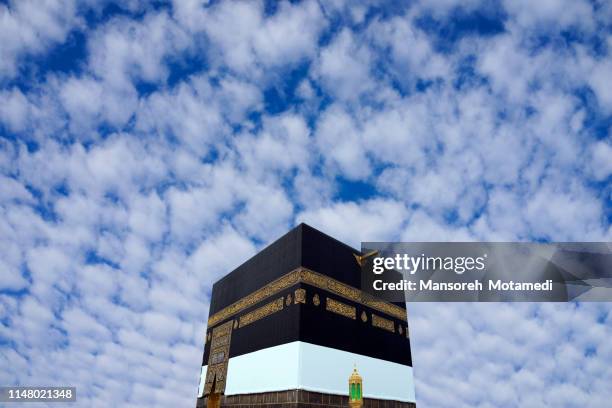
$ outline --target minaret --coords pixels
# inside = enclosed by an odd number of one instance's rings
[[[352,408],[361,408],[363,404],[362,393],[363,395],[362,381],[362,377],[359,375],[355,366],[351,375],[349,378],[349,406]]]

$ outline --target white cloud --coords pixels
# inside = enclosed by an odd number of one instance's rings
[[[537,65],[535,59],[528,56],[527,51],[519,47],[515,43],[516,39],[510,34],[506,34],[493,39],[485,45],[486,48],[479,59],[479,70],[490,78],[493,89],[508,97],[512,101],[525,100],[527,91],[530,82],[537,71]]]
[[[16,132],[24,130],[26,123],[27,115],[28,117],[29,104],[26,98],[19,89],[13,89],[9,91],[0,92],[0,120],[6,124],[11,131]]]
[[[142,317],[144,333],[147,337],[156,340],[158,339],[164,341],[172,341],[180,336],[181,328],[181,322],[176,317],[158,312],[146,312]]]
[[[405,83],[414,83],[416,79],[427,79],[446,78],[450,72],[449,60],[435,52],[428,36],[413,25],[408,16],[394,17],[388,20],[379,20],[368,27],[368,36],[373,44],[384,49],[390,49],[391,61],[396,79]]]
[[[598,180],[603,180],[607,178],[612,172],[612,148],[609,143],[602,141],[592,145],[592,155],[591,168],[593,173]]]
[[[327,91],[342,101],[348,101],[357,100],[362,93],[369,91],[373,91],[375,84],[370,72],[372,57],[370,49],[358,42],[350,30],[344,28],[328,46],[321,50],[319,58],[314,68],[315,74]]]
[[[180,8],[181,17],[187,18],[194,30],[203,28],[215,47],[216,53],[211,53],[211,58],[217,66],[222,64],[243,75],[258,77],[265,74],[260,68],[296,63],[316,53],[317,39],[322,29],[327,25],[317,2],[303,2],[299,4],[292,4],[288,2],[279,2],[277,12],[269,18],[264,18],[263,2],[238,2],[233,4],[223,3],[210,7],[203,13],[196,8],[199,27],[192,23],[197,19],[191,13],[189,18]]]
[[[31,203],[35,201],[31,193],[20,183],[14,179],[0,175],[0,199],[3,202],[7,202],[11,200],[16,200],[27,203]]]
[[[305,57],[312,57],[317,49],[317,40],[320,32],[327,24],[317,2],[304,2],[297,4],[292,4],[288,2],[280,2],[277,12],[271,17],[267,18],[262,28],[254,33],[253,46],[259,60],[266,65],[276,65],[280,63],[296,62]]]
[[[308,169],[317,159],[310,155],[310,146],[313,141],[310,130],[303,117],[295,114],[289,113],[272,117],[264,116],[262,128],[257,134],[244,133],[235,138],[235,146],[239,156],[239,166],[247,170],[249,174],[258,178],[264,178],[272,174],[279,176],[285,175],[295,168],[302,169]]]
[[[217,235],[211,236],[200,244],[187,261],[187,266],[191,272],[202,278],[212,287],[212,283],[245,261],[255,253],[255,248],[252,242],[239,233],[233,228],[229,226],[225,226]],[[233,254],[229,258],[227,254]]]
[[[540,30],[561,30],[571,28],[577,28],[590,31],[595,28],[592,3],[585,1],[547,0],[538,2],[534,4],[524,0],[519,1],[504,1],[504,9],[511,15],[511,21],[514,21],[521,29]]]
[[[299,171],[295,177],[293,183],[293,188],[296,194],[292,197],[300,206],[311,209],[324,206],[329,202],[335,191],[333,180],[324,179],[313,174],[310,171],[304,172]]]
[[[158,242],[162,240],[166,227],[165,223],[166,215],[166,205],[154,191],[147,196],[137,196],[130,205],[130,214],[128,222],[132,232],[151,242]]]
[[[74,1],[47,0],[43,1],[16,1],[0,5],[0,77],[14,77],[18,72],[20,58],[25,55],[42,53],[51,47],[65,40],[70,30],[80,22],[80,18],[76,15],[77,7]]]
[[[242,192],[246,197],[243,210],[235,217],[235,221],[238,227],[249,235],[261,240],[268,241],[284,234],[291,226],[291,222],[293,214],[293,206],[285,192],[280,189],[270,186],[253,184],[244,186]]]
[[[306,210],[297,216],[298,222],[304,222],[313,226],[356,248],[360,246],[360,241],[381,241],[397,239],[403,225],[408,215],[408,211],[402,203],[390,200],[374,199],[360,203],[350,202],[343,202],[335,203],[329,206],[312,210]]]
[[[89,67],[93,73],[104,80],[106,86],[111,88],[133,87],[132,81],[162,82],[168,77],[167,59],[186,50],[191,44],[190,38],[173,19],[164,12],[154,13],[146,13],[142,21],[135,22],[131,19],[123,18],[115,18],[91,34],[88,45],[89,51]]]
[[[95,318],[87,314],[80,309],[76,308],[74,309],[69,309],[63,312],[62,315],[64,327],[69,333],[72,338],[77,337],[83,337],[90,338],[97,343],[102,343],[110,338],[111,334],[109,330],[98,322]]]
[[[59,97],[63,107],[68,114],[70,131],[85,140],[91,139],[98,126],[105,124],[115,127],[120,127],[126,124],[132,116],[137,106],[137,96],[135,91],[131,86],[113,89],[108,87],[102,82],[90,77],[70,78],[63,83],[59,92]]]
[[[597,61],[588,80],[591,87],[597,96],[599,102],[608,114],[612,111],[612,93],[609,84],[612,79],[612,58],[609,54],[607,59],[601,61]]]
[[[459,242],[474,241],[476,237],[465,227],[456,227],[447,225],[439,220],[434,219],[422,211],[415,211],[411,216],[398,241],[414,242],[441,241],[455,241]]]
[[[484,407],[491,406],[554,406],[573,407],[577,406],[604,407],[611,394],[606,385],[612,373],[600,364],[611,355],[605,338],[610,335],[610,326],[596,320],[598,315],[609,310],[609,304],[564,305],[560,304],[429,304],[412,304],[409,309],[414,368],[418,402],[430,406]],[[436,372],[445,375],[427,375],[430,367],[437,367]],[[595,355],[585,356],[589,347],[597,350]],[[597,336],[589,335],[588,330],[596,330]],[[440,393],[441,387],[447,391]]]
[[[16,266],[4,260],[0,260],[0,290],[18,291],[23,289],[27,287],[28,283],[22,275],[20,269]]]
[[[371,167],[362,140],[361,132],[357,127],[352,117],[342,108],[336,105],[331,107],[323,113],[316,129],[316,139],[320,151],[325,152],[324,157],[330,168],[333,173],[340,173],[350,179],[364,179],[368,177],[371,171]]]
[[[197,155],[206,155],[211,147],[218,142],[232,130],[230,126],[243,122],[250,111],[259,109],[262,102],[261,90],[250,83],[230,77],[218,79],[205,76],[193,76],[190,81],[181,83],[176,87],[167,91],[155,92],[142,101],[136,117],[136,128],[140,131],[157,135],[162,139],[175,140],[187,146]],[[210,83],[218,80],[218,86]]]
[[[232,167],[228,165],[220,165],[218,166],[209,166],[201,170],[205,180],[202,186],[193,186],[188,189],[169,188],[166,197],[168,204],[172,239],[181,243],[186,243],[190,241],[200,239],[217,225],[217,220],[222,217],[223,213],[231,211],[239,202],[238,193],[238,186],[234,184],[236,179],[240,179],[241,175]]]
[[[546,184],[528,200],[525,210],[525,215],[534,235],[550,239],[554,238],[560,241],[571,241],[589,238],[594,241],[606,240],[605,233],[600,226],[600,220],[603,214],[601,204],[598,199],[579,186],[568,184],[566,189],[559,189]]]

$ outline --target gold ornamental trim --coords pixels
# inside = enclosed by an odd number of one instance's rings
[[[326,300],[326,310],[343,316],[355,320],[356,318],[356,308],[352,306],[345,304],[334,299],[328,297]]]
[[[294,300],[295,298],[295,304],[301,303],[304,304],[306,303],[306,293],[305,289],[299,288],[300,289],[296,289],[294,293],[295,293]]]
[[[394,333],[395,331],[395,326],[393,321],[386,319],[375,314],[372,314],[372,326],[387,330]]]
[[[211,327],[228,318],[256,304],[265,299],[270,297],[287,288],[299,282],[299,269],[297,269],[268,284],[225,308],[209,317],[208,322],[208,327]]]
[[[282,310],[284,305],[284,297],[281,297],[255,310],[244,315],[239,318],[239,327],[241,328],[270,315],[277,312]]]
[[[212,334],[209,357],[207,367],[207,372],[205,381],[204,396],[214,393],[223,393],[225,389],[226,379],[229,357],[229,353],[233,323],[232,320],[212,329]]]
[[[264,300],[271,297],[292,286],[299,283],[306,283],[355,302],[379,311],[402,321],[407,322],[406,310],[390,303],[376,298],[360,290],[314,271],[300,267],[275,280],[223,309],[209,317],[208,322],[208,327],[212,327],[219,323]]]

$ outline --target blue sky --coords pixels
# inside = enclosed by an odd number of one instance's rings
[[[191,405],[195,399],[211,283],[302,220],[356,247],[361,240],[612,241],[612,4],[605,1],[514,1],[344,2],[210,2],[202,1],[136,1],[0,1],[0,379],[1,384],[67,384],[79,387],[79,406],[148,406]],[[421,407],[604,407],[612,397],[612,317],[609,304],[453,304],[409,306],[418,402]]]

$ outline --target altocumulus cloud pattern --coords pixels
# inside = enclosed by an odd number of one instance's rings
[[[602,0],[384,2],[375,4],[338,1],[271,2],[133,1],[122,2],[3,0],[0,11],[0,384],[71,385],[78,387],[78,406],[194,406],[211,283],[301,220],[356,246],[362,240],[507,240],[536,241],[611,240],[612,200],[612,3]],[[612,314],[607,304],[420,304],[409,307],[418,403],[422,407],[608,407],[612,398]]]

